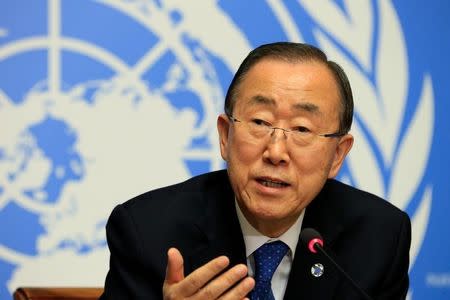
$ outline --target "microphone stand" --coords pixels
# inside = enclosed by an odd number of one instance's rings
[[[346,279],[359,293],[365,300],[373,300],[370,296],[366,295],[368,294],[362,290],[352,279],[339,265],[335,262],[321,246],[317,241],[313,246],[316,251],[318,251],[324,255]]]

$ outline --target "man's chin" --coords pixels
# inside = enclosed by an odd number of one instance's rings
[[[256,216],[256,220],[258,220],[258,223],[253,225],[258,231],[266,236],[274,238],[278,237],[287,231],[294,223],[296,219],[291,218],[283,214],[271,212],[263,212],[265,213],[260,213]]]
[[[279,206],[273,205],[274,206],[264,207],[260,207],[256,209],[250,211],[250,213],[253,217],[255,219],[260,220],[265,222],[278,223],[282,222],[290,217],[283,211],[280,210]]]

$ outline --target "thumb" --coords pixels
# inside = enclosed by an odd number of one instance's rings
[[[165,283],[170,284],[176,283],[179,282],[184,279],[184,269],[183,258],[181,254],[178,249],[174,248],[170,248],[167,253],[168,257],[167,267],[166,268]]]

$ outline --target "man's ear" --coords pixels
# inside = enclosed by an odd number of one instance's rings
[[[228,140],[230,124],[230,120],[226,114],[221,114],[218,116],[217,123],[217,128],[219,136],[220,148],[222,158],[226,161],[228,160]]]
[[[340,138],[338,143],[336,147],[336,150],[333,162],[329,173],[328,178],[332,178],[336,177],[339,171],[343,164],[345,158],[351,149],[353,144],[354,140],[353,136],[350,134],[346,134],[346,135]]]

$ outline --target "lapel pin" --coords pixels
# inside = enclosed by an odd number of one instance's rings
[[[315,263],[311,268],[311,274],[315,277],[317,278],[323,275],[324,271],[324,266],[320,263]]]

